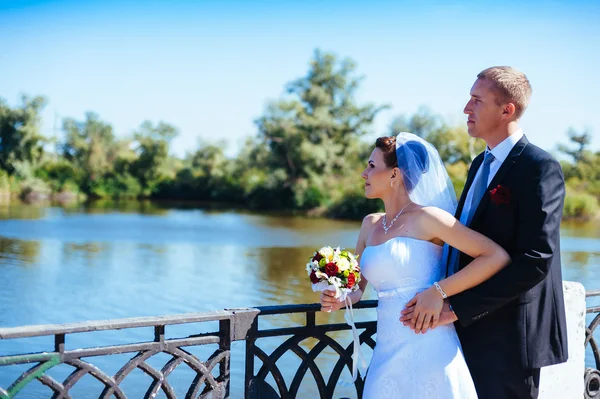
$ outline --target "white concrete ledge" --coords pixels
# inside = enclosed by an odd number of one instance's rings
[[[541,368],[539,399],[580,399],[584,397],[585,350],[584,346],[586,325],[586,312],[585,289],[580,283],[564,281],[563,285],[566,313],[569,357],[567,363]]]

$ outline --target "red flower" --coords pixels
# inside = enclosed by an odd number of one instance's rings
[[[314,261],[318,262],[324,257],[318,252],[317,252],[312,259],[312,261]]]
[[[511,195],[510,189],[502,185],[498,185],[498,186],[490,191],[490,198],[492,202],[496,205],[504,205],[510,203]]]
[[[347,288],[351,288],[355,285],[356,281],[356,277],[354,273],[350,273],[347,278],[348,282],[347,284]]]
[[[310,279],[313,284],[319,283],[320,279],[316,276],[316,272],[313,270],[310,275]]]
[[[334,276],[337,274],[338,270],[338,268],[336,264],[332,262],[328,263],[327,263],[325,267],[325,273],[330,277]]]

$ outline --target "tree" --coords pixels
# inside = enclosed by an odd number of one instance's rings
[[[437,115],[432,113],[428,107],[424,106],[420,106],[416,113],[409,117],[404,115],[400,115],[394,118],[389,128],[389,134],[395,136],[402,132],[407,132],[415,134],[420,137],[425,138],[432,132],[440,127],[442,124],[441,118]]]
[[[63,130],[65,134],[65,140],[63,144],[59,146],[59,151],[65,159],[73,163],[84,171],[84,178],[90,182],[93,182],[103,177],[113,169],[113,165],[119,153],[119,147],[115,139],[112,126],[100,120],[98,115],[91,112],[86,113],[84,121],[78,121],[72,118],[65,118],[63,121]]]
[[[592,136],[591,131],[587,130],[579,133],[571,127],[567,132],[570,141],[575,144],[575,148],[570,147],[559,143],[559,150],[572,158],[572,162],[564,161],[560,161],[567,186],[576,192],[590,194],[600,199],[600,152],[593,153],[589,148]]]
[[[389,134],[394,136],[402,132],[409,132],[417,135],[430,142],[438,151],[442,159],[447,165],[451,165],[460,162],[468,166],[475,157],[478,154],[485,149],[485,143],[481,140],[474,139],[469,136],[464,126],[451,126],[445,123],[443,119],[438,115],[433,113],[425,106],[420,106],[418,112],[410,116],[400,115],[395,118],[390,125],[389,130]]]
[[[569,128],[567,133],[571,142],[572,142],[576,145],[575,149],[571,149],[571,148],[565,145],[561,144],[558,145],[559,150],[567,155],[571,156],[574,162],[577,163],[588,160],[588,162],[591,155],[592,154],[588,151],[588,147],[591,142],[591,133],[588,128],[579,134],[574,128]]]
[[[270,185],[280,191],[274,195],[287,197],[288,204],[308,208],[319,205],[327,195],[322,179],[330,179],[351,169],[356,162],[355,156],[359,145],[358,138],[368,133],[375,116],[385,107],[378,107],[372,104],[357,105],[354,96],[362,78],[353,76],[356,66],[352,60],[346,59],[339,62],[335,55],[316,50],[310,64],[307,75],[288,84],[286,97],[268,105],[264,115],[256,120],[259,139],[266,144],[269,150],[268,168],[271,172],[268,179]]]
[[[47,141],[40,133],[40,113],[46,103],[46,99],[40,96],[31,98],[27,96],[22,96],[20,106],[15,108],[9,107],[4,100],[0,98],[0,168],[6,171],[10,175],[16,174],[23,178],[31,177],[34,169],[43,156],[43,145]]]
[[[138,180],[142,187],[143,195],[148,196],[154,193],[160,182],[168,176],[169,172],[166,167],[169,154],[169,145],[172,139],[178,135],[178,129],[167,123],[161,121],[155,126],[149,121],[144,121],[134,135],[135,139],[136,151],[138,157],[133,163],[131,167],[132,175]]]
[[[444,124],[428,134],[426,138],[438,151],[442,160],[448,165],[456,164],[460,162],[468,166],[477,155],[485,150],[485,142],[480,139],[475,139],[469,136],[464,126],[451,126]]]

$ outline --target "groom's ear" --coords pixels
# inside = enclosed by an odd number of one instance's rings
[[[508,103],[506,104],[505,104],[503,109],[502,114],[503,119],[511,119],[515,115],[516,109],[514,103]]]

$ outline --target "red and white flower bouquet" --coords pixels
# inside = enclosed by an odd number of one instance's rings
[[[360,279],[360,270],[358,262],[358,257],[346,250],[339,247],[333,248],[329,246],[325,246],[315,252],[306,266],[306,269],[312,284],[313,292],[328,290],[336,291],[336,297],[345,302],[347,294],[357,290]]]
[[[365,375],[367,367],[366,361],[361,351],[359,334],[355,325],[353,313],[352,302],[348,296],[349,293],[358,290],[360,279],[360,269],[358,261],[358,257],[349,251],[336,247],[325,246],[315,252],[306,266],[306,270],[312,284],[312,288],[314,292],[329,290],[337,292],[335,297],[344,302],[346,309],[344,317],[347,323],[351,327],[353,336],[352,375],[352,382],[342,384],[349,385],[354,383],[358,375],[358,369],[359,363],[362,367],[361,374]]]

